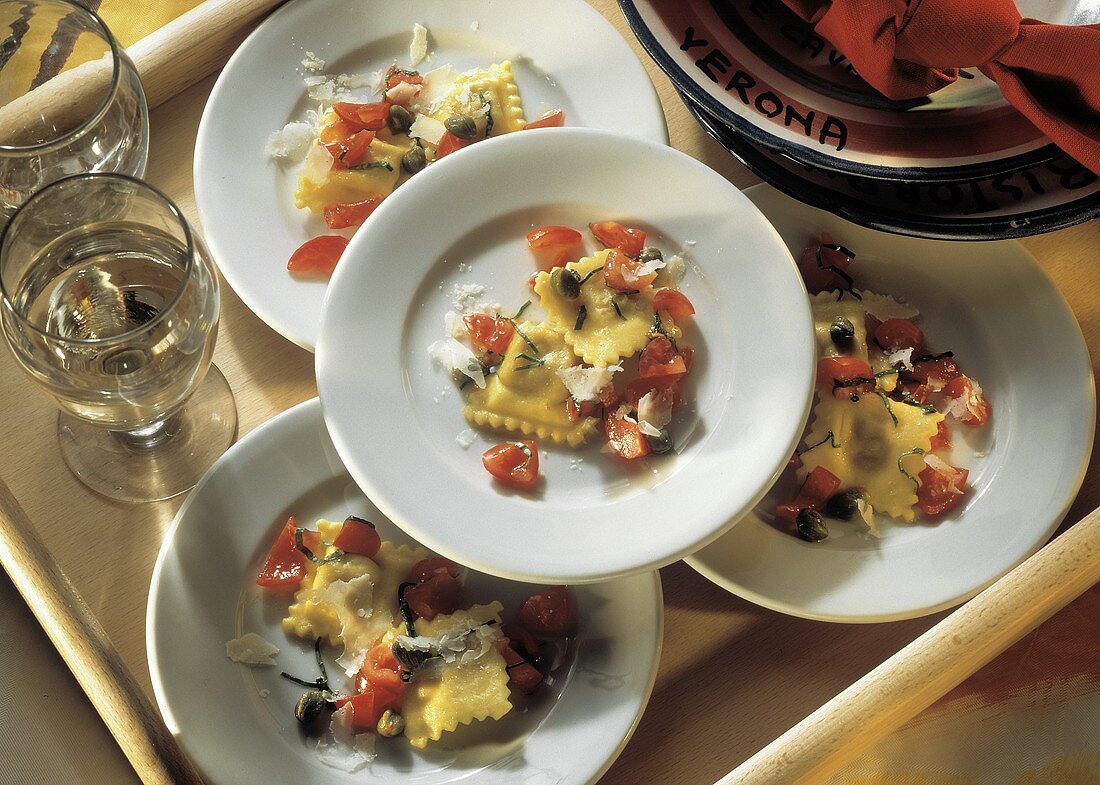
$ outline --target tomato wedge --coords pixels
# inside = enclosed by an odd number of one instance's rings
[[[357,123],[349,123],[339,118],[334,121],[324,124],[319,131],[319,141],[326,146],[346,140],[361,130],[362,130]]]
[[[776,514],[777,520],[793,527],[799,511],[807,508],[819,510],[830,497],[834,495],[840,486],[840,479],[829,470],[821,466],[817,466],[808,475],[791,503],[778,506]]]
[[[488,449],[482,457],[484,467],[494,478],[503,484],[518,489],[529,489],[537,482],[539,475],[539,461],[537,445],[534,441],[525,440],[501,443]]]
[[[547,113],[526,125],[527,130],[538,128],[559,127],[564,126],[564,114],[563,110],[559,109]]]
[[[680,386],[683,375],[666,375],[662,376],[641,377],[630,382],[626,387],[623,394],[623,400],[632,407],[636,407],[638,402],[649,392],[663,393],[667,391],[671,394],[674,405],[678,406],[682,401]]]
[[[528,233],[526,237],[528,245],[536,259],[540,270],[548,271],[567,262],[578,260],[583,253],[583,237],[577,230],[557,224],[536,229]]]
[[[537,638],[546,639],[566,638],[576,634],[578,623],[578,615],[575,600],[566,586],[555,586],[527,599],[520,608],[517,617],[520,624]]]
[[[407,588],[404,594],[404,598],[409,607],[416,616],[430,621],[440,614],[451,614],[461,606],[463,599],[463,585],[447,571],[436,571],[423,582]]]
[[[510,684],[524,694],[532,694],[538,690],[543,681],[543,676],[535,667],[511,646],[506,638],[501,638],[496,641],[496,646],[504,660]]]
[[[473,143],[476,140],[464,140],[447,130],[443,135],[436,150],[435,159],[438,160],[455,151],[463,148]]]
[[[941,420],[937,425],[937,431],[930,441],[930,449],[933,451],[943,451],[950,450],[951,446],[951,438],[949,429],[945,421]]]
[[[481,354],[501,356],[506,353],[515,333],[512,323],[505,318],[492,316],[480,313],[473,313],[464,315],[463,321],[474,346]]]
[[[327,226],[331,229],[341,229],[361,225],[383,200],[373,197],[357,203],[329,204],[324,207],[324,219]]]
[[[863,393],[873,391],[875,384],[873,370],[869,364],[858,358],[846,356],[820,358],[817,367],[817,385],[830,390],[839,397],[854,393]]]
[[[952,400],[960,400],[964,408],[963,413],[954,415],[963,423],[970,426],[981,426],[988,422],[992,413],[992,406],[979,385],[967,376],[961,375],[949,381],[943,389],[943,393]]]
[[[346,123],[364,129],[375,131],[381,130],[386,124],[389,116],[389,105],[384,102],[361,104],[346,102],[338,102],[333,105],[333,111]]]
[[[666,376],[682,376],[686,374],[688,369],[685,359],[672,345],[671,341],[663,335],[657,335],[651,339],[643,349],[639,357],[639,377],[645,379]]]
[[[324,235],[312,239],[301,245],[292,255],[287,264],[287,270],[303,278],[309,277],[327,280],[332,274],[349,241],[345,238],[337,235]]]
[[[287,521],[273,544],[266,561],[256,580],[257,584],[265,587],[298,586],[306,573],[307,557],[295,547],[296,522],[292,515]]]
[[[604,423],[604,429],[610,445],[618,455],[626,459],[630,460],[642,457],[649,453],[648,443],[638,424],[628,421],[620,411],[608,409],[605,414]]]
[[[901,378],[906,381],[916,381],[930,387],[933,392],[941,390],[947,382],[962,375],[953,357],[944,355],[920,360],[914,358],[912,370],[902,372]]]
[[[355,167],[364,162],[370,153],[370,147],[376,136],[375,132],[370,130],[364,130],[354,133],[350,137],[325,145],[333,159],[332,169],[343,169]]]
[[[968,470],[944,465],[939,470],[927,464],[919,473],[918,478],[921,484],[917,491],[918,506],[925,515],[933,516],[942,514],[957,506],[965,495]]]
[[[615,221],[607,221],[596,223],[590,223],[589,228],[593,235],[607,248],[617,248],[633,259],[637,257],[645,246],[646,234],[643,230],[625,226]]]
[[[834,243],[829,235],[822,233],[820,241],[812,241],[804,250],[799,261],[799,268],[810,294],[814,294],[824,291],[850,288],[853,280],[847,272],[855,256],[850,251]]]
[[[635,292],[651,284],[657,277],[657,271],[641,273],[642,263],[616,248],[609,251],[605,260],[604,273],[605,282],[608,287],[623,292]]]
[[[655,310],[664,312],[674,319],[683,319],[696,313],[694,307],[688,298],[679,290],[668,288],[660,288],[655,291],[653,303]]]
[[[500,627],[501,632],[509,641],[509,645],[517,651],[531,657],[537,657],[539,653],[538,641],[532,633],[521,625],[504,623]]]
[[[385,84],[387,89],[392,89],[402,82],[417,85],[423,84],[424,78],[419,72],[402,69],[394,65],[387,70],[385,77]]]
[[[356,733],[375,730],[379,720],[385,711],[400,709],[407,685],[401,678],[400,668],[393,656],[390,646],[379,644],[370,650],[363,665],[355,678],[355,695],[336,699],[338,709],[350,704],[352,708],[352,728]]]
[[[345,552],[372,558],[377,554],[381,543],[381,539],[373,524],[363,519],[352,516],[345,519],[341,529],[333,543],[334,547]]]
[[[877,326],[874,331],[874,338],[882,349],[889,351],[912,349],[917,353],[922,352],[924,345],[924,339],[923,332],[911,320],[896,318],[886,320]]]

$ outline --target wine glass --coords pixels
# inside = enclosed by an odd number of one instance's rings
[[[92,171],[105,171],[142,176],[147,160],[149,132],[147,103],[134,65],[98,16],[82,5],[68,0],[0,0],[0,29],[11,32],[0,43],[0,226],[7,222],[16,209],[35,191],[60,177]]]
[[[174,203],[152,186],[125,175],[94,173],[59,179],[30,197],[0,234],[0,313],[5,337],[19,364],[60,407],[58,434],[62,454],[71,471],[87,486],[111,498],[128,501],[155,501],[187,491],[235,438],[237,418],[232,394],[223,375],[211,363],[220,310],[217,277],[209,254]]]

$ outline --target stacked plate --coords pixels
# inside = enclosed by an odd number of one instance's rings
[[[668,76],[705,129],[757,175],[791,196],[861,224],[901,234],[942,239],[986,240],[1020,237],[1066,227],[1100,214],[1100,178],[1059,150],[1005,100],[995,84],[977,72],[964,72],[958,82],[926,98],[902,102],[887,100],[859,78],[849,60],[778,0],[619,0],[629,22],[644,47]],[[1073,2],[1020,1],[1021,14],[1076,25],[1100,21],[1100,9]]]

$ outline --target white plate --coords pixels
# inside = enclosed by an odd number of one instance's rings
[[[316,343],[325,283],[295,280],[284,269],[290,254],[309,238],[329,232],[320,218],[293,206],[297,167],[272,162],[263,151],[267,137],[290,121],[304,120],[306,110],[317,106],[307,99],[302,79],[304,52],[313,51],[332,73],[368,73],[395,62],[406,66],[413,22],[426,24],[434,60],[421,69],[449,63],[462,71],[512,57],[526,113],[533,118],[547,108],[564,108],[567,125],[608,129],[656,142],[667,143],[667,131],[660,103],[642,65],[616,30],[583,0],[429,0],[363,4],[362,0],[300,0],[284,5],[260,25],[230,59],[211,93],[197,136],[194,171],[196,201],[206,241],[227,283],[264,322],[293,342],[312,351]]]
[[[319,392],[331,435],[352,476],[394,522],[433,549],[480,570],[514,579],[574,583],[652,569],[677,559],[711,541],[758,501],[788,460],[803,425],[812,392],[813,354],[809,307],[793,260],[773,228],[734,186],[699,162],[668,147],[586,129],[558,129],[503,136],[492,146],[473,146],[436,164],[433,177],[410,181],[373,214],[336,271],[324,310],[316,363]],[[443,320],[457,283],[482,283],[506,311],[531,297],[526,281],[535,268],[524,239],[531,227],[548,224],[577,226],[609,218],[642,225],[651,234],[649,242],[669,252],[692,240],[693,265],[682,285],[698,311],[686,340],[698,350],[685,405],[671,428],[680,453],[628,463],[600,453],[597,444],[579,452],[540,442],[545,487],[535,495],[505,492],[484,472],[479,455],[505,434],[486,431],[465,451],[455,441],[465,428],[463,398],[443,370],[434,365],[425,349],[444,334]]]
[[[568,785],[594,782],[614,760],[632,733],[648,699],[656,675],[662,632],[661,584],[656,572],[574,590],[582,619],[573,657],[552,688],[525,713],[512,712],[500,721],[479,723],[449,735],[451,739],[420,753],[401,739],[377,743],[378,758],[366,769],[350,775],[323,765],[299,732],[292,708],[303,689],[279,677],[280,668],[311,677],[316,671],[311,647],[293,642],[280,629],[286,598],[268,598],[253,582],[272,540],[289,513],[306,525],[321,517],[337,520],[354,513],[376,522],[383,539],[411,542],[373,507],[349,479],[324,429],[320,405],[315,398],[274,418],[230,449],[205,476],[178,513],[159,556],[152,579],[147,622],[147,647],[155,695],[165,720],[210,785],[270,785],[274,783],[445,783],[474,775],[478,784],[505,785],[533,777]],[[250,669],[227,660],[224,643],[247,632],[257,632],[280,647],[276,667]],[[502,600],[507,612],[539,588],[471,573],[466,592],[476,601]]]
[[[1077,322],[1058,290],[1018,242],[960,243],[904,238],[861,228],[825,212],[809,208],[763,185],[747,191],[796,254],[823,229],[858,255],[852,271],[859,286],[905,298],[921,311],[922,327],[932,348],[953,350],[962,367],[979,381],[994,406],[989,432],[966,443],[957,428],[952,462],[968,467],[973,491],[964,508],[933,524],[886,525],[881,540],[849,534],[812,544],[781,532],[751,513],[725,536],[686,561],[725,589],[766,607],[801,617],[833,621],[872,622],[912,618],[948,608],[972,596],[1039,548],[1057,528],[1079,488],[1091,452],[1095,423],[1095,395],[1091,363]]]

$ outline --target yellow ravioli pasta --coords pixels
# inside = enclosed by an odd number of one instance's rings
[[[603,272],[593,272],[604,266],[609,251],[605,250],[565,265],[583,279],[590,273],[595,273],[581,286],[581,296],[576,300],[568,300],[557,293],[550,284],[550,273],[541,272],[537,275],[534,289],[552,327],[562,335],[565,341],[584,362],[594,366],[612,365],[644,348],[653,325],[654,312],[650,292],[623,296],[605,285]],[[586,317],[580,330],[574,330],[582,304],[586,309]]]
[[[877,511],[906,522],[915,519],[916,485],[901,469],[915,479],[923,467],[923,456],[911,452],[918,449],[927,452],[944,415],[937,413],[928,413],[917,407],[890,400],[888,409],[883,396],[867,394],[859,397],[858,401],[826,395],[820,398],[814,409],[813,426],[804,441],[805,446],[819,445],[802,453],[802,464],[797,473],[801,481],[817,466],[822,466],[841,479],[841,488],[862,487],[870,504]],[[831,430],[834,442],[828,439]]]
[[[322,212],[326,205],[355,203],[371,198],[383,198],[391,193],[396,186],[402,171],[401,159],[409,145],[395,144],[377,137],[370,145],[369,163],[386,165],[357,169],[334,169],[330,167],[331,156],[319,142],[314,142],[299,172],[298,185],[295,195],[295,203],[298,208],[307,208],[315,213]]]
[[[517,331],[497,372],[486,379],[486,388],[473,390],[468,397],[463,416],[472,424],[499,428],[575,446],[587,440],[596,430],[594,418],[586,418],[574,423],[569,420],[566,404],[569,392],[555,371],[578,364],[577,360],[558,333],[547,324],[524,322],[518,328],[539,348],[536,353]]]
[[[868,353],[865,311],[861,303],[848,296],[837,302],[835,292],[822,292],[810,298],[814,324],[815,337],[819,358],[833,357],[843,355],[855,357],[867,361]],[[844,317],[851,321],[854,329],[853,342],[842,350],[831,340],[830,329],[833,323],[838,317]]]
[[[437,120],[441,122],[456,113],[469,114],[474,117],[480,136],[484,136],[487,124],[483,108],[488,104],[488,114],[492,119],[492,125],[488,135],[493,136],[525,129],[526,125],[518,88],[516,84],[511,62],[506,60],[463,75],[457,78],[451,91],[432,115]]]
[[[439,740],[444,732],[454,731],[458,726],[478,720],[500,719],[511,710],[506,663],[495,647],[490,647],[483,655],[469,662],[455,662],[444,664],[437,678],[414,681],[407,693],[401,711],[405,724],[405,735],[413,747],[424,748],[428,742]],[[455,627],[475,627],[490,621],[500,622],[501,603],[494,602],[487,605],[479,605],[447,615],[441,615],[430,621],[419,619],[416,623],[417,634],[425,636],[438,636]]]

